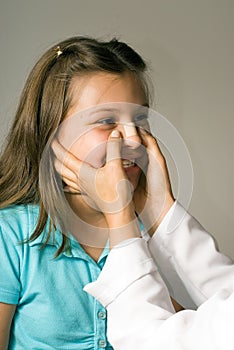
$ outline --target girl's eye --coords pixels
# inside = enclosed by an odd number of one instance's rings
[[[101,119],[95,122],[100,126],[100,128],[107,130],[114,128],[116,126],[116,122],[115,118],[109,117],[107,118]]]
[[[143,125],[148,122],[148,115],[144,114],[139,115],[134,117],[134,122],[136,126],[139,125]]]
[[[104,119],[98,120],[97,122],[98,124],[107,125],[116,124],[116,120],[115,122],[114,118],[106,118]]]
[[[95,122],[95,124],[96,124],[103,130],[111,130],[116,127],[116,118],[112,117],[105,117],[107,118],[100,119]]]

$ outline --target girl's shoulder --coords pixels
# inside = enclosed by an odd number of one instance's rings
[[[32,220],[39,215],[39,205],[35,204],[21,204],[17,205],[13,205],[3,208],[0,209],[0,220],[11,220],[16,219],[22,221],[26,219],[28,220]]]
[[[0,209],[0,230],[3,232],[14,232],[17,237],[21,239],[27,238],[29,234],[33,232],[37,222],[39,213],[39,206],[31,204],[21,204],[19,205],[14,205]]]

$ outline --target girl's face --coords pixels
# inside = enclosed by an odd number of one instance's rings
[[[71,106],[62,125],[60,132],[60,139],[65,147],[79,159],[87,162],[96,168],[102,167],[105,163],[106,159],[106,143],[111,132],[115,129],[119,130],[123,138],[121,151],[122,163],[128,178],[132,184],[134,189],[137,187],[140,175],[147,162],[146,152],[142,144],[138,129],[141,127],[149,129],[147,118],[147,110],[148,102],[140,83],[133,74],[127,73],[121,74],[97,73],[81,77],[74,78],[71,84]]]

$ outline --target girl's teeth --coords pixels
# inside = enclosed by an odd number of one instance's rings
[[[134,161],[126,160],[122,160],[122,164],[124,168],[128,168],[129,167],[134,166],[135,162],[134,164]]]

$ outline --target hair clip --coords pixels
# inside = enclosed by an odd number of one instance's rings
[[[57,56],[58,57],[63,53],[60,48],[60,46],[57,46],[56,50]]]

